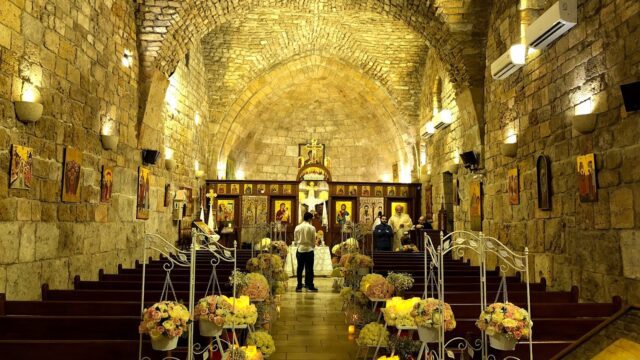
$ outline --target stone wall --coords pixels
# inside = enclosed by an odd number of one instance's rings
[[[526,245],[532,253],[532,270],[537,281],[544,275],[552,289],[568,290],[571,285],[579,285],[582,300],[605,301],[618,294],[630,302],[640,302],[640,279],[637,259],[640,253],[639,227],[640,187],[636,163],[639,151],[636,140],[640,134],[640,114],[626,113],[623,107],[619,85],[639,79],[640,5],[635,1],[578,0],[578,25],[544,51],[529,54],[527,64],[507,79],[500,81],[491,79],[490,63],[521,39],[521,19],[532,20],[555,1],[530,1],[520,11],[519,4],[503,0],[493,2],[487,42],[483,139],[483,170],[479,173],[484,183],[484,232],[505,242],[513,249],[523,250]],[[583,203],[579,200],[576,156],[595,152],[598,171],[598,203]],[[550,158],[552,165],[552,209],[548,211],[537,210],[535,159],[543,154]],[[598,125],[594,133],[582,135],[573,130],[571,124],[575,106],[591,96]],[[517,167],[520,173],[520,205],[509,205],[507,190],[507,170]],[[468,208],[465,192],[468,185],[461,181],[463,206],[455,209],[456,229],[467,228]],[[512,132],[518,136],[518,153],[515,159],[501,156],[500,146]],[[427,142],[435,150],[430,157],[435,165],[448,157],[448,150],[440,145],[449,142],[437,136]],[[455,138],[456,126],[438,136]],[[471,176],[466,172],[462,172],[457,178]]]
[[[137,173],[142,157],[138,145],[138,57],[133,3],[124,1],[38,1],[8,0],[0,8],[0,142],[0,292],[5,292],[10,300],[39,298],[41,284],[47,282],[53,289],[70,287],[74,276],[79,275],[84,279],[95,279],[100,268],[113,273],[119,263],[128,266],[141,257],[141,246],[144,232],[158,232],[171,238],[176,231],[170,219],[170,211],[163,206],[164,184],[169,180],[178,185],[195,185],[193,169],[195,128],[192,124],[194,104],[202,104],[201,112],[206,117],[206,101],[193,95],[204,91],[189,88],[203,85],[188,78],[192,71],[201,79],[201,60],[196,59],[196,70],[177,70],[177,76],[186,78],[178,97],[179,109],[166,120],[166,136],[181,165],[173,175],[165,171],[162,160],[152,168],[150,221],[135,220]],[[63,154],[66,145],[80,149],[83,155],[81,174],[81,201],[77,203],[61,203]],[[33,177],[31,190],[8,189],[11,143],[33,148]],[[20,100],[23,90],[32,87],[39,89],[38,101],[44,105],[44,115],[35,125],[17,121],[12,101]],[[108,115],[117,121],[119,132],[119,145],[116,151],[104,151],[100,141],[101,122]],[[101,168],[104,164],[114,168],[113,196],[109,203],[100,203]],[[131,56],[131,66],[125,66],[122,60],[125,52]]]

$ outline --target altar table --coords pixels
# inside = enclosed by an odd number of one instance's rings
[[[333,268],[331,261],[331,256],[329,247],[325,246],[317,246],[314,250],[314,276],[330,276],[332,272]],[[292,276],[296,276],[297,262],[296,253],[298,248],[294,246],[289,246],[289,252],[286,259],[285,268],[286,273]]]

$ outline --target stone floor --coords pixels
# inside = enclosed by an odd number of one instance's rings
[[[283,295],[280,316],[272,332],[276,345],[277,350],[269,359],[273,360],[312,360],[316,359],[331,360],[338,360],[353,359],[357,350],[354,339],[348,335],[344,315],[340,308],[342,303],[339,294],[331,292],[332,279],[328,278],[316,278],[316,285],[319,289],[319,293],[295,292],[295,280],[291,279],[289,285],[289,292]]]

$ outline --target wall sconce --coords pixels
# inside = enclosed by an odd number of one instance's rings
[[[39,95],[37,89],[32,84],[24,83],[23,88],[22,97],[21,101],[14,101],[14,105],[17,117],[21,121],[26,123],[35,122],[41,118],[43,111],[43,105],[36,101]]]
[[[513,134],[508,137],[507,138],[503,144],[501,144],[501,151],[502,155],[508,157],[512,157],[510,158],[516,157],[517,153],[517,135]]]
[[[166,170],[171,171],[175,168],[176,164],[176,160],[174,158],[173,160],[173,155],[174,151],[173,150],[169,148],[165,148],[165,166]]]
[[[107,115],[103,119],[101,131],[101,139],[104,150],[116,150],[119,142],[119,138],[117,122]]]
[[[451,110],[447,109],[443,109],[439,114],[440,118],[441,121],[446,124],[450,124],[453,123],[453,116]]]
[[[130,49],[125,49],[123,54],[121,62],[124,67],[128,68],[132,65],[133,61],[133,57]]]
[[[204,177],[204,171],[202,170],[200,170],[200,165],[198,160],[195,160],[195,161],[194,165],[196,178],[201,181]]]
[[[243,170],[241,169],[237,169],[236,172],[236,179],[239,180],[244,180],[245,176],[245,174]]]
[[[573,128],[577,131],[582,134],[587,134],[591,133],[595,130],[596,124],[596,115],[593,111],[593,106],[591,98],[588,98],[575,106],[574,111],[573,124]]]
[[[196,126],[200,125],[201,122],[201,118],[199,112],[196,112],[195,115],[194,119]]]

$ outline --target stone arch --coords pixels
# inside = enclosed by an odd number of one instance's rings
[[[143,67],[146,73],[150,73],[155,67],[166,75],[171,74],[190,46],[215,27],[223,23],[233,14],[244,13],[264,5],[271,7],[290,7],[318,12],[327,10],[334,11],[366,11],[401,20],[417,33],[423,36],[430,47],[434,49],[444,64],[452,82],[458,89],[468,85],[470,77],[465,66],[462,45],[457,43],[444,22],[436,13],[436,9],[432,1],[416,0],[379,0],[357,1],[335,0],[315,0],[310,2],[294,0],[274,0],[266,4],[261,0],[231,1],[196,0],[189,2],[169,4],[168,8],[157,8],[153,3],[139,5],[140,27],[139,31],[140,49]],[[154,22],[153,26],[144,26],[146,13],[161,15],[162,21]],[[162,32],[157,30],[163,28]]]
[[[381,136],[387,136],[396,155],[396,159],[403,163],[411,164],[413,157],[412,151],[413,131],[402,112],[397,109],[391,97],[386,90],[359,69],[347,61],[333,57],[324,57],[320,55],[311,53],[303,57],[297,57],[288,62],[279,64],[253,81],[236,97],[236,101],[229,107],[216,134],[216,139],[222,139],[217,154],[217,163],[224,164],[232,151],[252,130],[251,117],[253,109],[258,109],[259,104],[278,92],[284,92],[311,78],[336,77],[335,83],[345,87],[339,90],[347,92],[356,88],[367,92],[366,96],[372,105],[371,109],[379,119],[387,119],[388,122],[380,124]],[[268,85],[272,83],[285,84],[275,89]],[[350,81],[338,81],[346,79]]]

